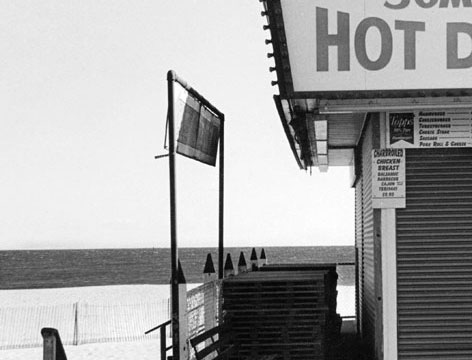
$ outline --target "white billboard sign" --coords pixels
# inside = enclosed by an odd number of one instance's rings
[[[432,110],[410,111],[391,112],[387,113],[388,126],[387,127],[387,147],[396,148],[455,148],[472,147],[472,110],[462,109],[464,110]]]
[[[373,208],[404,208],[406,204],[405,171],[405,149],[375,149],[372,153],[372,204]]]
[[[281,0],[281,5],[294,91],[298,92],[437,89],[472,88],[472,0]]]

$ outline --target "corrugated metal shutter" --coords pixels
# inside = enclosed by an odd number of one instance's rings
[[[361,305],[363,301],[362,295],[363,293],[362,289],[364,288],[363,276],[364,272],[363,255],[363,207],[362,184],[362,176],[357,181],[355,189],[355,231],[356,253],[356,311],[358,332],[362,333],[362,318]]]
[[[407,151],[406,176],[407,208],[397,210],[397,243],[398,335],[399,359],[446,359],[451,360],[464,359],[472,359],[472,149],[451,149],[429,150],[411,149]]]
[[[373,147],[372,140],[372,123],[370,123],[367,128],[362,150],[363,158],[363,181],[362,183],[363,189],[363,279],[362,297],[363,301],[361,310],[362,312],[362,319],[363,337],[370,340],[373,345],[375,334],[375,279],[374,256],[374,221],[372,205],[372,166],[371,155]]]
[[[356,186],[356,247],[357,269],[357,304],[358,325],[361,336],[367,343],[369,353],[374,354],[376,330],[376,306],[375,283],[374,238],[374,213],[372,207],[372,166],[371,155],[373,147],[373,133],[379,129],[374,130],[373,121],[369,120],[367,124],[358,150],[356,166],[359,166],[361,170],[361,175],[357,181]]]

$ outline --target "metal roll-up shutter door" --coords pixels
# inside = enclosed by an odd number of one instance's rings
[[[363,302],[363,293],[362,289],[364,288],[364,270],[363,253],[364,249],[363,242],[363,204],[362,181],[362,177],[356,182],[355,203],[355,229],[356,257],[356,311],[358,331],[362,334],[362,323],[363,315],[361,309]]]
[[[372,164],[373,134],[373,121],[367,124],[362,144],[362,179],[360,193],[362,197],[362,219],[362,236],[360,260],[362,265],[360,277],[360,287],[359,292],[360,320],[362,321],[360,325],[362,338],[368,345],[368,351],[374,353],[376,324],[376,306],[375,285],[376,277],[375,270],[374,247],[374,214],[372,206]]]
[[[451,360],[464,359],[472,359],[472,149],[440,149],[432,150],[408,149],[406,160],[406,188],[407,204],[406,209],[397,209],[397,239],[398,349],[399,359],[446,359]]]

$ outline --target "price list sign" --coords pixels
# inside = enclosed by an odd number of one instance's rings
[[[451,148],[472,147],[472,110],[422,110],[418,111],[392,112],[387,113],[388,125],[388,142],[387,147],[398,148]]]
[[[405,149],[374,149],[372,152],[372,196],[373,208],[403,208],[406,206],[405,185]]]

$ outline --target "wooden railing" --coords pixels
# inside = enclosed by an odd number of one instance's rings
[[[68,360],[64,350],[63,345],[58,332],[57,329],[51,328],[44,328],[40,331],[43,338],[43,360]]]
[[[167,347],[166,331],[166,327],[169,326],[170,328],[171,320],[169,320],[145,332],[145,334],[147,334],[157,330],[160,330],[160,348],[161,360],[166,360],[166,355],[168,350],[172,349],[172,345],[168,346]]]

